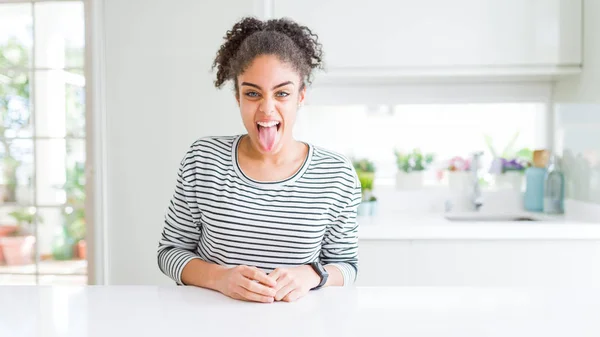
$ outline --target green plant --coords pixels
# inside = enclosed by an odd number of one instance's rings
[[[405,153],[395,150],[396,161],[398,169],[404,172],[409,173],[415,171],[423,171],[432,163],[434,159],[434,155],[430,153],[423,154],[420,150],[415,148],[411,152]]]
[[[524,148],[517,150],[514,149],[517,140],[520,134],[520,131],[516,131],[513,135],[508,143],[504,148],[501,153],[498,153],[494,147],[492,138],[488,135],[484,135],[485,143],[493,157],[494,158],[503,158],[507,160],[517,159],[518,160],[523,160],[529,162],[533,161],[533,151],[528,148]]]
[[[42,217],[38,215],[33,211],[29,209],[25,208],[21,208],[16,210],[9,213],[9,216],[16,220],[17,224],[17,229],[10,235],[13,236],[27,235],[31,234],[31,227],[33,223],[37,220],[38,224],[44,223]]]
[[[484,135],[486,144],[493,157],[492,166],[491,164],[490,173],[499,174],[511,171],[516,171],[521,172],[532,165],[533,159],[533,151],[528,148],[523,148],[518,150],[514,150],[514,146],[519,135],[519,130],[512,137],[501,153],[499,153],[494,149],[492,138],[488,135]]]
[[[17,174],[17,170],[21,163],[16,158],[11,148],[10,143],[7,138],[7,131],[10,131],[12,136],[16,135],[19,130],[29,125],[30,117],[30,86],[28,74],[15,70],[28,67],[29,63],[29,59],[26,47],[19,43],[16,38],[9,38],[6,43],[0,46],[0,68],[6,69],[0,76],[0,143],[4,149],[1,154],[4,183],[6,187],[4,201],[9,202],[16,201]]]
[[[74,166],[67,169],[65,183],[62,187],[66,193],[67,199],[66,206],[63,212],[66,226],[65,233],[76,242],[84,239],[86,231],[85,212],[85,165],[81,162],[76,162]]]
[[[86,230],[85,213],[83,208],[78,208],[71,213],[66,215],[66,234],[75,240],[75,242],[85,239]]]
[[[362,159],[358,160],[353,160],[353,165],[356,171],[367,172],[374,173],[376,169],[374,163],[371,161],[367,159]]]
[[[361,159],[359,160],[353,160],[353,165],[358,177],[361,184],[361,190],[363,197],[363,201],[375,201],[376,197],[372,195],[374,181],[376,168],[373,162],[366,159]]]

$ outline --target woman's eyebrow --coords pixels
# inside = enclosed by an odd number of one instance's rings
[[[260,90],[262,90],[263,89],[259,86],[255,84],[247,82],[243,82],[242,81],[241,86],[249,86],[254,87]],[[293,83],[292,81],[288,81],[281,83],[273,87],[272,90],[276,89],[283,86],[290,84],[294,84]]]

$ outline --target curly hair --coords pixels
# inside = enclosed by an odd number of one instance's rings
[[[301,78],[301,90],[305,85],[305,81],[310,84],[312,79],[312,70],[316,68],[323,68],[322,53],[322,46],[318,40],[318,36],[311,31],[308,27],[300,25],[292,20],[285,18],[262,21],[253,17],[245,17],[239,21],[228,31],[224,37],[225,42],[220,46],[212,66],[213,71],[217,67],[215,87],[220,88],[228,80],[234,80],[236,95],[238,91],[237,76],[243,73],[256,57],[262,55],[276,55],[280,60],[289,64],[297,71]]]

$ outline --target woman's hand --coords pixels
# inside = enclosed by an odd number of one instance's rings
[[[276,294],[274,287],[277,285],[274,278],[270,277],[264,272],[255,267],[251,267],[242,265],[224,270],[218,278],[217,285],[217,290],[225,295],[235,299],[247,301],[269,303],[273,302]]]
[[[290,268],[277,268],[268,276],[277,281],[277,283],[274,290],[276,291],[275,300],[278,301],[292,302],[306,295],[309,291],[320,283],[320,278],[319,276],[310,265],[306,265]]]

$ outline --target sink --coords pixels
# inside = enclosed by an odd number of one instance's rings
[[[471,212],[469,213],[447,213],[443,216],[448,220],[451,221],[459,221],[463,222],[467,221],[480,222],[487,222],[496,221],[500,222],[513,221],[540,221],[533,216],[526,214],[517,214],[495,213],[497,214],[489,213],[485,213]]]

